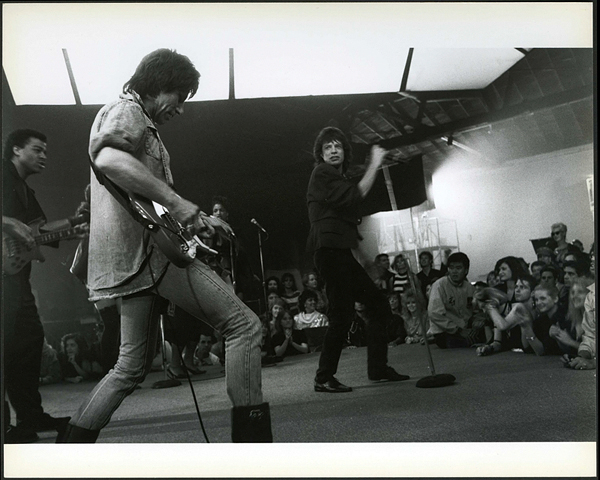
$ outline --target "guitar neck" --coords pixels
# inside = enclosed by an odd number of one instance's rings
[[[68,228],[70,229],[59,230],[42,234],[35,237],[35,241],[37,245],[43,245],[66,239],[71,238],[75,236],[79,233],[77,228]]]

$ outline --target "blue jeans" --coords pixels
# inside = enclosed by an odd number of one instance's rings
[[[99,430],[108,424],[112,415],[121,403],[148,374],[155,352],[160,314],[159,305],[161,298],[168,299],[187,312],[211,325],[224,336],[226,348],[226,377],[227,391],[233,406],[257,405],[262,403],[261,374],[261,325],[258,318],[235,294],[229,286],[205,264],[197,260],[183,270],[170,264],[160,281],[149,291],[123,297],[121,312],[121,343],[117,364],[96,386],[69,422],[76,426],[92,430]]]

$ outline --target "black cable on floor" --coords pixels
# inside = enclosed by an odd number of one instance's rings
[[[198,418],[206,443],[211,443],[208,437],[203,423],[194,389],[189,372],[185,365],[183,357],[182,349],[177,346],[178,353],[181,363],[182,367],[185,372],[192,394],[196,411]],[[173,326],[170,315],[165,315],[168,319],[169,325],[179,343],[180,339],[177,334],[177,330]],[[185,342],[184,344],[183,344],[185,349]]]

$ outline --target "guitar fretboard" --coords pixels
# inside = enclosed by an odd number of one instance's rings
[[[36,245],[42,245],[65,239],[75,236],[79,233],[77,228],[71,228],[70,229],[60,230],[46,233],[35,237]]]

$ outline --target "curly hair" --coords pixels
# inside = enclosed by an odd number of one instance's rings
[[[132,77],[123,85],[123,92],[133,90],[142,97],[155,97],[162,92],[178,92],[180,103],[194,96],[198,89],[200,74],[187,56],[178,53],[174,50],[163,48],[154,51],[145,56],[141,61]]]
[[[315,165],[325,162],[322,156],[322,149],[323,145],[329,142],[334,141],[341,143],[344,153],[344,160],[342,166],[342,172],[345,173],[352,159],[352,148],[350,143],[345,134],[340,129],[330,126],[322,129],[319,133],[313,145],[313,156],[315,160]]]
[[[503,263],[507,265],[511,271],[512,276],[511,280],[515,280],[526,273],[523,268],[519,259],[513,256],[509,256],[499,259],[496,263],[494,269],[495,273],[498,275],[500,267]]]
[[[66,344],[68,340],[74,340],[78,347],[78,352],[75,357],[76,361],[79,363],[83,360],[89,359],[90,354],[88,345],[85,339],[82,334],[78,333],[70,333],[63,336],[60,343],[61,347],[61,353],[66,356]]]

